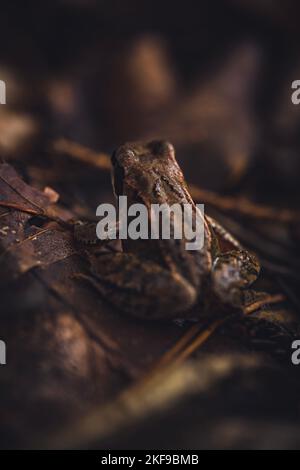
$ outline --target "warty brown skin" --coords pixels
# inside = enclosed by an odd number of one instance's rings
[[[201,215],[190,195],[181,170],[176,160],[173,145],[164,141],[154,141],[147,143],[139,142],[123,144],[112,156],[113,176],[113,185],[116,196],[127,195],[128,204],[141,203],[147,207],[150,227],[150,204],[191,204],[193,213],[197,213],[203,218],[204,232],[204,247],[200,250],[186,250],[186,239],[155,239],[122,240],[123,252],[102,255],[97,261],[92,262],[93,277],[89,278],[92,283],[103,296],[120,310],[139,317],[153,319],[183,318],[189,316],[192,310],[201,305],[196,311],[199,316],[206,301],[215,296],[222,303],[236,306],[240,303],[242,290],[251,285],[259,274],[259,264],[255,256],[246,251],[230,234],[213,219]],[[220,252],[219,239],[225,240],[229,250],[225,252]]]

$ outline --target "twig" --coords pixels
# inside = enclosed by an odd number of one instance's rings
[[[201,346],[205,343],[218,328],[232,317],[228,316],[217,320],[212,323],[203,331],[184,349],[180,353],[174,360],[173,363],[177,365],[182,362],[186,359]]]
[[[54,141],[53,146],[54,151],[58,153],[62,153],[66,154],[72,158],[79,160],[81,162],[89,164],[98,168],[102,170],[110,170],[111,166],[110,162],[110,158],[108,154],[96,152],[82,145],[64,138],[61,138]]]
[[[232,318],[232,315],[231,315],[215,321],[202,331],[199,334],[190,344],[189,341],[192,340],[202,327],[200,323],[195,324],[176,342],[174,346],[163,355],[160,360],[152,370],[154,372],[159,369],[164,367],[173,362],[177,364],[181,362],[191,355],[194,351],[204,344],[207,339],[223,324],[228,320]],[[282,302],[286,300],[286,297],[282,294],[277,294],[275,295],[269,295],[252,303],[252,304],[243,309],[244,314],[250,314],[267,304],[273,304]]]
[[[262,299],[256,301],[251,304],[243,309],[243,312],[248,315],[254,312],[265,305],[269,304],[273,304],[282,302],[286,300],[286,297],[282,294],[275,294],[277,295],[273,295],[267,296]]]
[[[195,323],[192,327],[188,329],[184,335],[161,357],[159,361],[156,365],[155,368],[162,367],[167,364],[171,362],[173,358],[183,350],[183,349],[189,342],[199,331],[201,327],[200,323]]]
[[[30,214],[31,215],[37,216],[44,217],[57,223],[61,225],[65,228],[69,229],[73,227],[72,223],[64,220],[57,216],[52,213],[51,209],[45,209],[41,207],[37,206],[38,208],[39,209],[35,209],[20,205],[19,203],[16,203],[8,201],[0,201],[0,207],[4,207],[12,209],[18,211]]]
[[[279,209],[264,205],[256,204],[245,198],[238,197],[234,198],[232,197],[222,196],[208,190],[202,189],[195,185],[190,184],[189,189],[194,200],[211,206],[222,211],[228,212],[235,212],[250,218],[261,219],[268,221],[286,223],[293,223],[298,220],[300,224],[300,212],[288,209]],[[65,138],[62,138],[54,141],[53,148],[55,152],[67,154],[68,156],[84,163],[89,164],[101,170],[108,171],[111,167],[109,154],[103,153],[98,153],[89,148]]]
[[[275,222],[288,223],[294,223],[298,220],[300,224],[300,212],[287,209],[279,209],[264,205],[256,204],[243,197],[235,197],[237,198],[221,196],[210,191],[201,189],[194,185],[189,185],[189,186],[193,199],[208,204],[217,209],[224,211],[236,212],[242,215],[252,218]]]

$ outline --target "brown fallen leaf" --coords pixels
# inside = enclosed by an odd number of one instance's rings
[[[72,243],[72,234],[70,230],[63,231],[60,224],[49,219],[50,217],[59,220],[58,212],[51,208],[52,193],[40,191],[26,184],[17,174],[11,166],[4,164],[0,166],[0,244],[1,248],[0,259],[0,277],[3,282],[13,279],[33,268],[38,266],[42,267],[72,255],[76,251]],[[67,222],[61,218],[62,223]]]

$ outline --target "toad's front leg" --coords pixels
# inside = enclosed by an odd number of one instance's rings
[[[211,276],[212,282],[212,290],[223,303],[238,307],[242,305],[244,298],[244,290],[248,288],[258,277],[260,270],[260,265],[256,256],[242,247],[238,240],[234,237],[222,226],[218,222],[211,218],[207,217],[210,226],[218,240],[217,246],[225,246],[226,248],[214,254],[214,259]]]

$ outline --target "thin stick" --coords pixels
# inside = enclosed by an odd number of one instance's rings
[[[19,203],[16,203],[8,201],[0,201],[0,207],[4,207],[12,209],[18,211],[30,214],[30,215],[41,216],[53,221],[61,225],[67,229],[73,228],[73,224],[70,222],[66,221],[55,215],[51,212],[51,208],[47,209],[40,207],[37,209],[32,209],[28,207],[20,205]]]
[[[173,361],[177,364],[183,361],[208,340],[211,335],[223,324],[233,316],[227,316],[214,322],[205,329],[189,344],[189,342],[197,333],[202,326],[198,323],[192,326],[180,339],[174,346],[163,355],[161,359],[153,369],[153,372],[165,366]],[[286,297],[282,294],[268,295],[264,298],[256,301],[243,309],[244,314],[250,314],[254,312],[265,305],[279,303],[285,301]]]
[[[166,365],[166,364],[170,363],[175,356],[180,353],[180,352],[189,342],[197,333],[201,327],[199,323],[195,324],[189,329],[187,331],[167,352],[163,354],[163,355],[158,362],[154,367],[155,369]]]
[[[172,363],[177,365],[182,362],[186,359],[201,346],[205,343],[218,328],[232,317],[229,317],[229,316],[215,321],[210,325],[196,337],[194,341],[176,357],[174,362]]]
[[[110,170],[111,166],[110,162],[110,158],[108,154],[96,152],[82,145],[64,138],[61,138],[54,141],[53,146],[54,151],[58,153],[62,153],[66,154],[70,157],[75,159],[81,162],[89,164],[102,170]]]
[[[229,212],[227,211],[236,212],[249,218],[262,219],[268,221],[286,223],[300,222],[300,212],[288,209],[279,209],[264,205],[256,204],[245,198],[238,197],[236,198],[222,196],[210,191],[202,189],[195,185],[189,184],[191,195],[194,200],[211,206],[222,211]],[[82,145],[67,139],[62,138],[54,141],[53,148],[56,153],[62,153],[66,154],[70,157],[82,162],[82,163],[89,164],[101,170],[108,171],[111,167],[109,154],[103,153],[99,153]]]
[[[264,205],[256,204],[245,198],[238,197],[236,198],[222,196],[207,190],[202,189],[194,185],[189,185],[192,197],[197,201],[200,201],[220,210],[225,212],[230,211],[238,213],[251,218],[262,219],[268,221],[286,223],[291,223],[298,220],[300,224],[300,212],[287,209],[279,209]]]
[[[243,312],[248,315],[254,312],[265,305],[269,304],[273,304],[282,302],[286,300],[286,297],[282,294],[276,294],[278,295],[273,295],[267,296],[264,298],[256,301],[251,304],[243,309]]]

